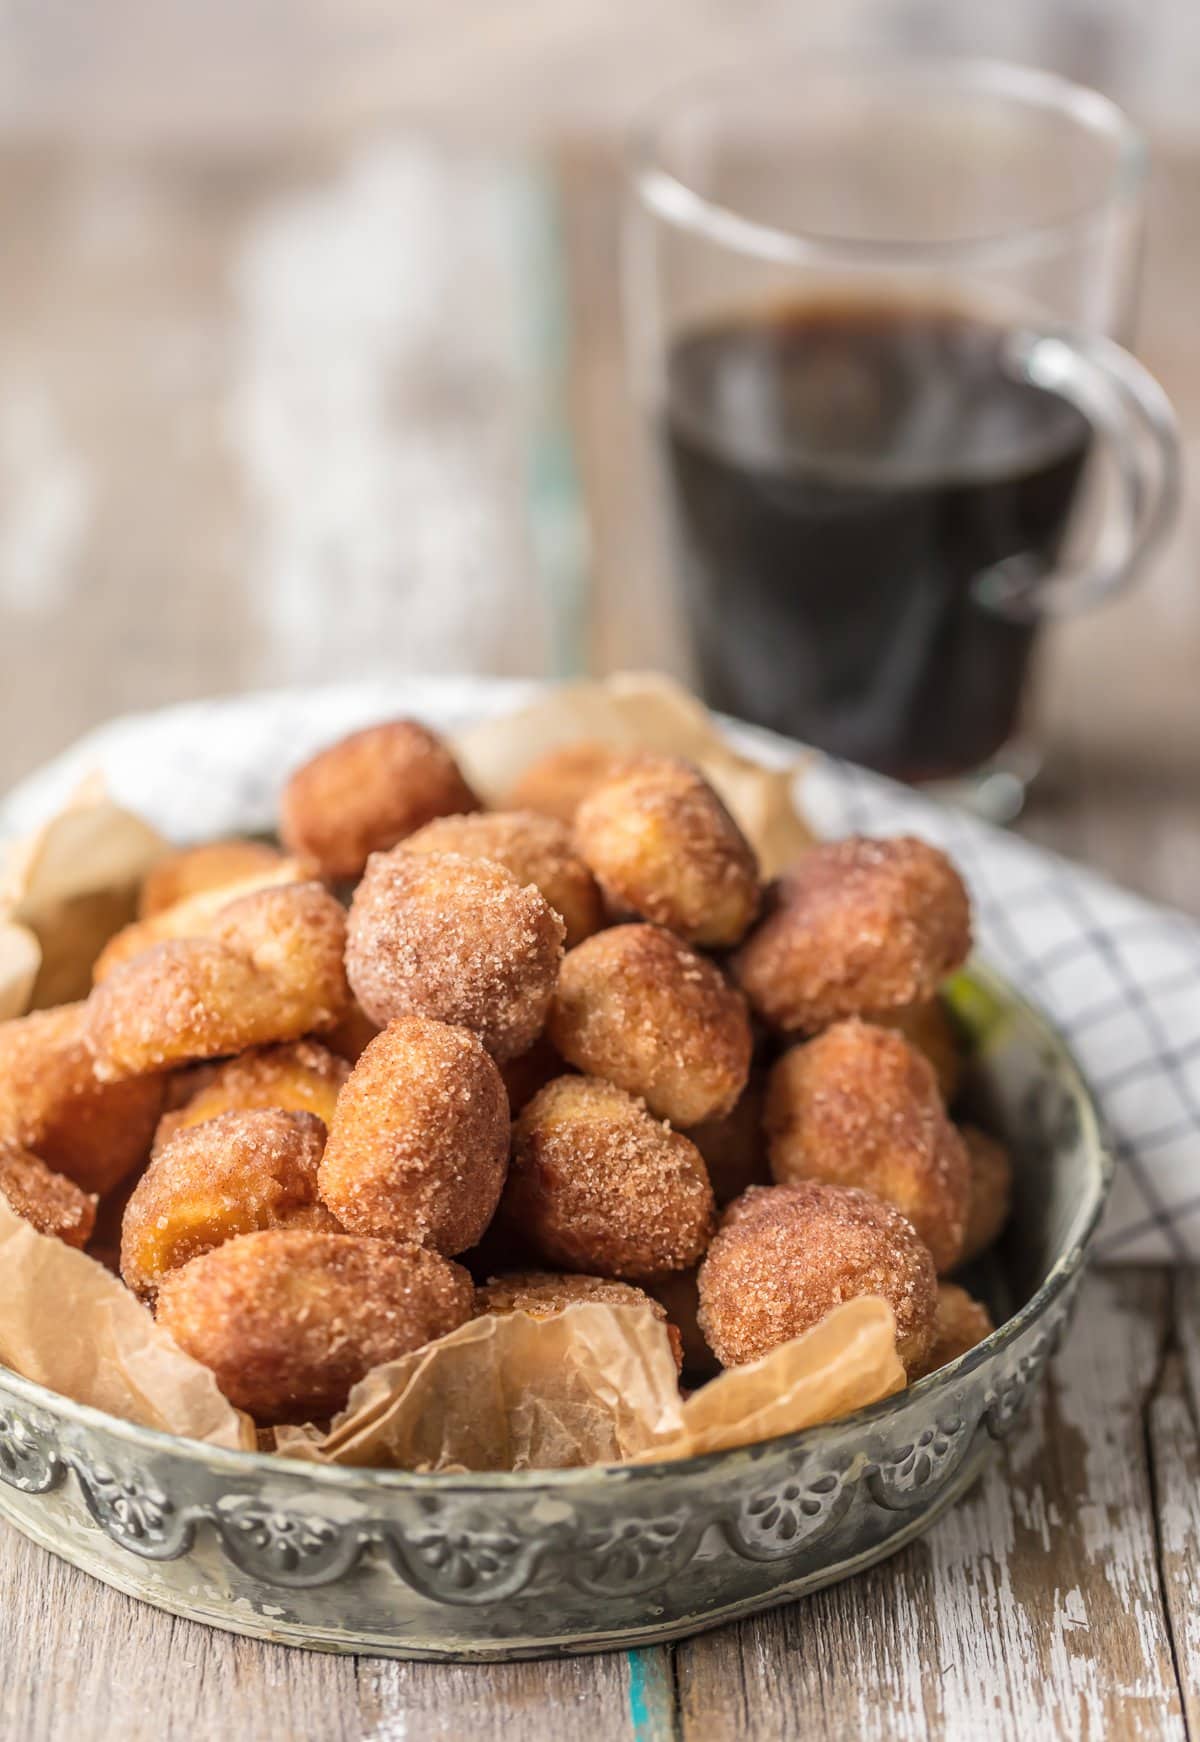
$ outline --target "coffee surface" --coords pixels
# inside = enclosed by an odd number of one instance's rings
[[[1020,555],[1050,569],[1060,548],[1090,446],[1089,424],[1067,401],[1016,378],[1005,358],[1005,329],[958,312],[907,306],[791,305],[685,332],[671,348],[662,431],[673,492],[685,597],[703,689],[712,704],[904,779],[948,777],[984,763],[1015,732],[1034,650],[1035,627],[996,615],[977,598],[977,579],[1002,559]]]

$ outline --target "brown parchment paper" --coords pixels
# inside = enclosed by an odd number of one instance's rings
[[[309,1427],[277,1429],[276,1448],[286,1456],[333,1463],[429,1470],[516,1470],[679,1458],[745,1444],[840,1416],[903,1387],[905,1376],[895,1351],[894,1319],[886,1301],[870,1297],[839,1306],[820,1325],[744,1368],[727,1372],[682,1401],[665,1326],[647,1309],[581,1302],[548,1319],[517,1313],[480,1318],[406,1358],[373,1370],[353,1389],[346,1409],[324,1437]]]
[[[0,1020],[87,995],[91,964],[108,938],[134,916],[138,886],[150,867],[168,851],[168,844],[148,823],[112,800],[99,776],[88,777],[64,807],[35,832],[0,847]]]
[[[95,1259],[35,1230],[0,1198],[0,1361],[18,1373],[65,1396],[131,1422],[226,1447],[254,1449],[253,1427],[222,1396],[211,1373],[181,1351],[130,1291]]]
[[[453,744],[468,779],[489,805],[501,805],[522,771],[545,752],[585,739],[609,744],[618,749],[644,749],[682,757],[697,765],[721,796],[758,853],[765,877],[774,876],[814,842],[815,836],[797,806],[795,792],[803,758],[782,767],[767,767],[735,751],[721,734],[708,710],[681,686],[660,674],[631,672],[552,687],[526,708],[468,729]]]

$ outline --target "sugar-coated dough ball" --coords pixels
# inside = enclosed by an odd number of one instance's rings
[[[895,1029],[928,1060],[934,1071],[943,1101],[948,1107],[953,1101],[960,1086],[964,1063],[963,1042],[942,999],[936,997],[925,1002],[884,1013],[871,1013],[869,1020]]]
[[[599,932],[565,956],[548,1020],[548,1035],[560,1054],[584,1073],[603,1078],[643,1099],[651,1113],[683,1128],[723,1117],[733,1109],[746,1084],[753,1042],[744,998],[714,965],[668,931],[653,925],[629,924]]]
[[[773,889],[765,914],[734,959],[734,973],[758,1014],[771,1025],[788,1033],[813,1033],[848,1015],[875,1015],[932,999],[943,979],[964,962],[970,946],[970,908],[962,880],[945,854],[915,838],[851,838],[810,848]]]
[[[542,1030],[562,958],[563,923],[534,886],[521,886],[511,873],[493,861],[439,853],[411,853],[402,848],[373,856],[350,906],[346,967],[353,990],[366,1014],[382,1025],[403,1015],[418,1014],[473,1030],[496,1059],[507,1060],[528,1050]]]
[[[163,1115],[155,1135],[155,1150],[161,1149],[178,1131],[213,1119],[226,1112],[272,1109],[310,1113],[329,1126],[339,1091],[351,1072],[349,1064],[318,1042],[308,1039],[276,1046],[251,1049],[204,1071],[204,1077],[189,1094],[186,1081],[178,1084],[184,1098],[178,1107]]]
[[[641,756],[592,791],[580,806],[574,821],[579,848],[615,912],[636,915],[675,932],[694,945],[707,948],[730,948],[743,936],[759,908],[761,889],[755,853],[715,791],[691,765],[675,758]]]
[[[593,789],[637,756],[608,744],[592,740],[580,740],[549,751],[527,766],[508,797],[508,808],[533,811],[552,817],[567,825],[572,825],[580,803]]]
[[[282,852],[268,843],[244,839],[229,839],[205,843],[170,853],[156,863],[143,881],[139,895],[138,919],[146,920],[201,895],[284,869],[288,865]]]
[[[1003,1145],[974,1126],[964,1125],[960,1130],[968,1155],[969,1185],[966,1227],[960,1262],[965,1264],[979,1256],[997,1240],[1011,1214],[1013,1175],[1011,1159]]]
[[[448,1256],[461,1252],[478,1242],[496,1210],[507,1169],[510,1132],[507,1096],[497,1067],[473,1032],[416,1015],[399,1018],[366,1047],[339,1097],[319,1173],[320,1199],[350,1232],[430,1245]]]
[[[564,920],[568,950],[598,930],[604,922],[603,900],[593,875],[577,853],[570,828],[555,819],[528,811],[480,813],[436,819],[407,839],[405,848],[412,852],[442,852],[493,860],[508,869],[521,885],[535,884],[548,904]]]
[[[975,1347],[995,1330],[994,1323],[986,1306],[955,1284],[943,1283],[939,1286],[934,1338],[929,1352],[914,1378],[935,1372]]]
[[[296,1227],[338,1232],[338,1222],[317,1201],[317,1169],[325,1139],[325,1127],[315,1115],[274,1109],[228,1112],[179,1132],[155,1156],[131,1193],[122,1222],[120,1265],[125,1283],[142,1298],[152,1298],[167,1273],[234,1237],[270,1227]]]
[[[849,1018],[783,1055],[770,1073],[765,1118],[771,1171],[778,1184],[813,1179],[864,1189],[893,1204],[906,1215],[930,1250],[939,1272],[951,1268],[960,1259],[967,1219],[969,1171],[964,1143],[944,1112],[931,1064],[895,1031]]]
[[[0,1138],[0,1196],[14,1213],[30,1223],[39,1233],[58,1238],[71,1247],[82,1248],[87,1244],[95,1225],[97,1200],[95,1195],[84,1192],[66,1176],[51,1169],[36,1155],[13,1142]]]
[[[703,1160],[687,1138],[652,1118],[642,1103],[611,1084],[587,1077],[562,1077],[535,1095],[515,1125],[513,1158],[502,1213],[550,1266],[639,1282],[695,1264],[711,1237],[715,1208]]]
[[[901,1212],[863,1191],[808,1181],[795,1185],[755,1188],[731,1206],[699,1270],[700,1327],[714,1352],[725,1367],[749,1362],[813,1327],[837,1305],[862,1295],[887,1299],[895,1315],[898,1357],[911,1374],[923,1361],[933,1341],[938,1281],[929,1252]]]
[[[474,1315],[474,1289],[467,1272],[429,1249],[357,1236],[271,1228],[240,1236],[196,1258],[163,1279],[158,1298],[157,1318],[183,1350],[212,1371],[225,1398],[264,1424],[325,1419],[344,1406],[351,1387],[374,1366],[396,1359],[455,1329]]]
[[[414,720],[400,719],[357,731],[317,754],[291,775],[281,798],[281,836],[291,851],[311,856],[325,876],[336,879],[353,879],[361,873],[371,853],[391,848],[435,817],[476,810],[478,802],[446,744],[433,732]]]

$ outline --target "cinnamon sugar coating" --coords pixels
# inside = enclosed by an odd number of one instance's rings
[[[933,1068],[943,1102],[949,1107],[960,1086],[964,1064],[963,1046],[953,1021],[941,999],[937,997],[925,1002],[884,1013],[870,1013],[868,1020],[896,1030],[925,1057]]]
[[[687,1138],[654,1119],[642,1103],[615,1086],[590,1077],[562,1077],[546,1086],[525,1108],[514,1128],[514,1149],[502,1215],[553,1267],[639,1282],[695,1264],[711,1236],[716,1211],[701,1156]]]
[[[964,1125],[960,1128],[968,1159],[969,1184],[966,1226],[960,1262],[965,1264],[977,1257],[995,1242],[1009,1219],[1012,1204],[1013,1172],[1010,1156],[1004,1146],[974,1126]]]
[[[549,751],[526,767],[508,797],[507,808],[532,811],[552,817],[569,826],[573,824],[580,803],[601,783],[615,774],[639,754],[621,751],[606,743],[592,740],[580,740]]]
[[[265,1424],[327,1418],[345,1404],[350,1388],[374,1366],[396,1359],[457,1328],[474,1314],[474,1289],[465,1271],[428,1249],[356,1236],[278,1228],[242,1235],[194,1259],[164,1278],[158,1297],[157,1318],[182,1349],[211,1370],[224,1396]]]
[[[647,1292],[633,1285],[607,1278],[577,1274],[562,1274],[547,1272],[519,1272],[490,1278],[487,1285],[477,1290],[476,1304],[479,1314],[505,1314],[520,1311],[536,1318],[550,1317],[579,1302],[594,1302],[615,1306],[647,1307],[666,1328],[677,1368],[682,1366],[682,1344],[679,1331],[669,1320],[665,1308]]]
[[[78,1003],[44,1010],[0,1024],[0,1139],[33,1152],[49,1167],[73,1180],[86,1193],[105,1193],[145,1158],[163,1102],[163,1084],[158,1078],[134,1078],[118,1083],[100,1082],[88,1044],[89,1018],[87,1005]]]
[[[904,836],[880,840],[853,837],[811,848],[773,889],[765,915],[734,958],[733,971],[755,1010],[771,1025],[788,1033],[813,1033],[846,1016],[892,1011],[932,999],[941,981],[964,961],[971,945],[968,894],[947,856],[920,840]]]
[[[273,863],[241,878],[238,882],[211,886],[153,914],[126,925],[109,939],[92,966],[92,983],[97,986],[113,972],[157,944],[168,940],[211,935],[223,912],[235,902],[261,890],[311,881],[311,869],[303,860],[277,855]]]
[[[229,1112],[274,1108],[287,1111],[312,1113],[328,1127],[331,1121],[338,1094],[350,1073],[350,1066],[321,1043],[308,1039],[276,1046],[252,1049],[211,1068],[179,1108],[163,1115],[155,1135],[155,1149],[159,1149],[179,1131]]]
[[[169,853],[152,867],[142,883],[138,905],[138,919],[145,920],[195,896],[279,869],[285,862],[285,856],[279,849],[264,842],[233,838],[203,843]]]
[[[40,1233],[58,1238],[71,1247],[83,1248],[91,1236],[96,1217],[97,1197],[83,1191],[66,1176],[51,1169],[35,1154],[15,1143],[0,1138],[0,1195],[14,1212],[28,1222]]]
[[[270,888],[236,900],[215,915],[208,935],[160,943],[117,970],[94,989],[89,1002],[89,1039],[99,1076],[107,1080],[169,1069],[189,1061],[206,1059],[292,1039],[333,1026],[345,1012],[349,996],[343,965],[345,915],[337,902],[318,882]]]
[[[781,1185],[809,1179],[867,1190],[903,1211],[929,1249],[940,1272],[950,1268],[960,1259],[967,1218],[969,1171],[965,1146],[944,1112],[932,1067],[898,1032],[849,1018],[783,1055],[769,1074],[765,1119],[771,1173]]]
[[[410,852],[445,852],[492,860],[509,870],[521,885],[533,884],[565,924],[565,946],[570,949],[598,930],[604,922],[603,904],[596,881],[576,851],[571,830],[559,821],[528,810],[445,817],[433,821],[408,838],[405,845]]]
[[[562,957],[563,922],[533,885],[522,887],[507,869],[492,861],[439,853],[412,853],[402,848],[372,856],[350,908],[346,965],[352,987],[366,1014],[382,1024],[404,1015],[417,1014],[473,1030],[496,1059],[507,1060],[528,1050],[542,1030]]]
[[[445,742],[419,722],[403,719],[379,724],[351,734],[315,756],[290,776],[281,799],[281,836],[291,851],[309,855],[330,879],[358,878],[372,852],[387,850],[436,817],[475,810],[479,804]]]
[[[738,943],[758,911],[761,892],[756,856],[716,792],[690,764],[674,758],[642,755],[593,790],[580,805],[574,822],[579,849],[615,912],[633,914],[678,933],[686,941],[705,948],[726,948]]]
[[[723,1207],[742,1194],[751,1186],[771,1184],[764,1119],[766,1091],[766,1073],[760,1068],[752,1068],[744,1091],[732,1111],[723,1117],[690,1128],[688,1134],[704,1160],[718,1206]]]
[[[340,1224],[317,1201],[317,1171],[325,1139],[325,1125],[312,1113],[265,1109],[227,1112],[180,1132],[157,1153],[130,1195],[122,1223],[120,1269],[127,1286],[144,1298],[152,1298],[166,1274],[229,1239],[264,1228],[294,1226],[337,1233]]]
[[[752,1361],[817,1324],[834,1307],[857,1296],[882,1296],[895,1314],[898,1356],[909,1373],[919,1368],[933,1341],[938,1282],[929,1252],[901,1212],[863,1191],[810,1181],[794,1185],[754,1188],[731,1206],[699,1269],[699,1323],[711,1348],[725,1367]]]
[[[475,1034],[418,1015],[399,1018],[368,1045],[338,1098],[319,1175],[320,1198],[350,1232],[426,1244],[449,1256],[465,1250],[479,1241],[495,1212],[506,1176],[510,1136],[508,1101],[499,1071]]]
[[[599,932],[565,956],[547,1023],[547,1034],[561,1055],[584,1073],[604,1079],[643,1099],[651,1113],[683,1128],[723,1117],[733,1109],[746,1084],[753,1042],[744,998],[713,964],[668,931],[655,925],[629,924]]]
[[[939,1286],[933,1343],[919,1370],[912,1375],[915,1379],[936,1371],[970,1350],[992,1333],[995,1327],[987,1307],[956,1284],[943,1283]]]

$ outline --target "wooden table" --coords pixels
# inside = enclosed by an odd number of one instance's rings
[[[1090,1277],[1073,1333],[1028,1424],[1005,1444],[974,1493],[924,1539],[875,1572],[789,1608],[672,1647],[570,1661],[478,1668],[345,1660],[271,1648],[174,1620],[106,1590],[7,1531],[0,1541],[0,1735],[36,1742],[194,1738],[560,1738],[718,1739],[1093,1736],[1169,1738],[1200,1734],[1200,1278],[1128,1269]],[[30,149],[0,158],[5,251],[0,270],[0,782],[16,777],[93,721],[121,708],[249,684],[354,670],[369,645],[412,651],[403,616],[350,581],[328,598],[307,566],[322,539],[386,573],[389,497],[321,495],[347,452],[347,490],[385,453],[396,410],[373,393],[371,346],[341,355],[340,398],[309,372],[299,398],[275,345],[279,271],[354,240],[337,205],[297,191],[318,186],[385,201],[379,179],[354,182],[327,152],[195,165]],[[1053,639],[1042,697],[1049,776],[1021,828],[1153,894],[1200,912],[1200,616],[1194,494],[1174,549],[1145,591]],[[565,382],[589,506],[596,591],[587,648],[597,668],[670,656],[636,496],[613,297],[614,182],[609,156],[565,149],[556,165],[570,268],[565,300],[572,330]],[[1194,449],[1200,430],[1200,363],[1190,296],[1200,262],[1196,153],[1164,157],[1155,212],[1144,353],[1173,391]],[[543,620],[519,562],[524,534],[500,512],[470,535],[512,565],[490,581],[512,589],[485,663],[498,670],[534,669],[546,656]],[[438,489],[454,490],[454,431],[489,432],[492,377],[515,378],[489,351],[471,376],[424,376],[398,411],[446,437]],[[320,621],[263,611],[263,598],[291,574]],[[457,517],[424,518],[432,565],[471,556],[451,544]],[[308,478],[328,521],[299,520],[288,490]],[[301,295],[289,341],[303,349],[320,331]],[[498,442],[486,476],[503,481],[506,447]],[[337,405],[336,443],[320,422]],[[359,539],[364,517],[382,542]]]

